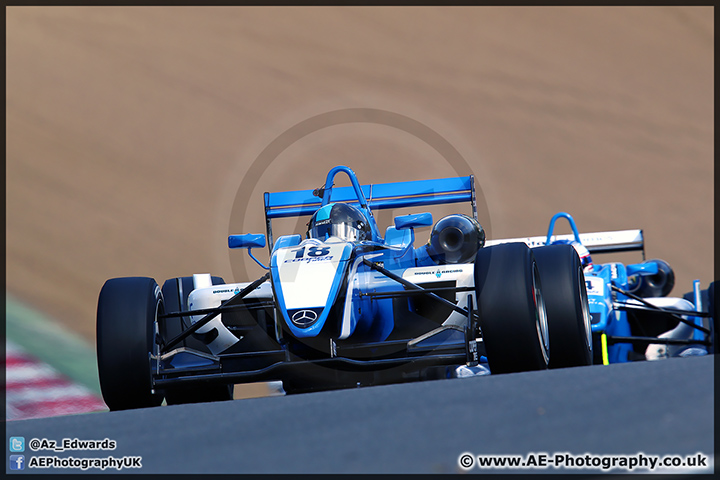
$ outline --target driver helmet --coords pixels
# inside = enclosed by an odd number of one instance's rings
[[[307,237],[318,239],[324,241],[331,237],[337,237],[345,241],[358,242],[372,239],[370,226],[368,221],[364,214],[356,207],[342,203],[331,203],[322,207],[315,212],[308,223]]]

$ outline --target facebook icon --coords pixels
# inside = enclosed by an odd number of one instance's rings
[[[25,464],[24,455],[11,455],[10,458],[10,469],[13,470],[24,470],[25,466]]]

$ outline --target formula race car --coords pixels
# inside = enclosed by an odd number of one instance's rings
[[[484,230],[477,220],[474,176],[360,186],[352,169],[340,165],[329,172],[322,189],[264,193],[266,235],[230,235],[229,248],[244,248],[268,272],[253,282],[226,284],[222,278],[201,274],[167,280],[161,288],[151,277],[110,278],[100,290],[97,314],[97,350],[100,382],[105,403],[113,410],[171,404],[232,399],[233,384],[263,381],[280,381],[287,393],[486,374],[497,374],[592,364],[591,314],[581,260],[573,245],[561,244],[532,248],[522,241],[486,246]],[[410,208],[461,202],[469,204],[470,214],[451,214],[434,223],[428,212],[397,215],[382,237],[372,210]],[[273,238],[272,220],[283,217],[309,217],[305,238],[296,233]],[[415,248],[415,227],[432,226],[429,242]],[[270,260],[268,268],[255,258],[251,250],[268,246]],[[347,174],[352,186],[333,188],[337,173]]]
[[[557,244],[572,244],[577,250],[583,265],[592,323],[594,362],[603,364],[717,353],[718,333],[715,322],[718,315],[714,281],[707,289],[701,289],[699,280],[693,281],[693,290],[684,294],[682,298],[668,297],[675,284],[673,269],[665,261],[658,259],[645,260],[643,231],[639,229],[631,230],[579,234],[575,221],[569,213],[561,212],[551,218],[547,235],[531,237],[488,241],[485,245],[496,245],[512,242],[522,242],[533,248]],[[594,264],[591,255],[641,250],[643,262],[634,264],[614,262]],[[573,234],[553,235],[555,223],[558,218],[567,218]]]

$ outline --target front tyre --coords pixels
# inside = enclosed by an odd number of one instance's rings
[[[549,369],[592,365],[592,345],[591,324],[585,280],[578,254],[573,246],[565,244],[558,244],[532,249],[537,263],[543,288],[543,294],[547,312],[551,347]]]
[[[533,254],[529,247],[523,243],[507,243],[483,248],[477,252],[474,274],[480,326],[490,369],[492,374],[517,372],[547,369],[549,356],[549,342],[547,318],[539,273]]]
[[[111,411],[159,406],[163,399],[162,395],[153,392],[151,374],[151,355],[153,351],[157,316],[165,312],[160,288],[154,279],[143,277],[112,278],[104,284],[99,295],[97,313],[97,354],[99,378],[103,399]]]

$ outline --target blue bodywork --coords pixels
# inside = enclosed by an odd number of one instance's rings
[[[330,169],[323,187],[315,190],[265,193],[264,197],[271,280],[276,303],[283,322],[293,336],[306,339],[319,336],[330,320],[339,324],[332,335],[341,341],[350,338],[357,342],[383,342],[390,336],[398,322],[392,298],[379,296],[385,293],[397,293],[398,285],[388,274],[401,277],[407,269],[415,267],[447,267],[437,256],[430,241],[415,249],[415,228],[433,225],[431,213],[416,213],[394,217],[394,223],[381,235],[373,214],[374,210],[435,205],[448,203],[469,202],[476,222],[474,180],[472,176],[360,186],[353,171],[344,165]],[[620,363],[639,359],[629,338],[634,337],[628,310],[644,300],[630,293],[641,277],[651,278],[658,275],[661,260],[653,260],[627,265],[619,262],[593,263],[590,254],[630,251],[642,251],[644,261],[644,243],[641,230],[580,234],[572,216],[562,211],[551,218],[546,237],[487,241],[487,245],[522,240],[531,247],[561,243],[571,243],[577,250],[584,267],[595,352],[602,352],[601,363]],[[326,243],[318,239],[304,239],[298,234],[282,236],[274,240],[271,221],[275,218],[309,216],[336,201],[356,206],[367,217],[370,230],[370,239],[359,242],[346,242],[340,252],[338,243]],[[282,262],[278,258],[289,253],[296,254],[292,262],[334,261],[333,280],[326,282],[326,293],[317,304],[294,307],[289,304],[280,271]],[[230,236],[230,247],[257,247],[262,245],[261,235]],[[553,235],[557,219],[567,219],[572,231],[571,235]],[[688,315],[700,329],[693,333],[692,340],[706,341],[702,330],[702,317]],[[351,186],[334,188],[337,173],[344,173],[349,177]],[[295,315],[317,318],[300,326],[291,321]],[[315,259],[302,257],[303,248],[315,249]],[[369,266],[368,261],[384,267],[386,274],[379,273]],[[697,313],[703,312],[700,302],[696,301],[691,305]],[[699,299],[699,285],[695,284],[696,295]],[[603,244],[602,237],[607,234],[611,235]],[[645,345],[652,342],[645,337]],[[438,269],[438,277],[444,273]]]
[[[639,278],[645,276],[653,276],[658,274],[658,262],[652,260],[634,264],[624,264],[619,262],[599,263],[590,263],[584,268],[591,318],[592,331],[597,338],[629,337],[633,336],[628,318],[628,312],[621,307],[633,299],[624,293],[632,290]],[[569,243],[580,246],[580,250],[585,249],[573,217],[563,211],[552,217],[544,244],[561,243]],[[598,350],[603,352],[603,363],[620,363],[632,361],[633,346],[631,343],[619,342],[608,345],[602,340]],[[570,240],[566,239],[559,240],[553,236],[555,221],[561,217],[568,221],[573,232]],[[642,240],[642,231],[640,231],[640,242],[630,246],[619,247],[605,246],[594,253],[611,253],[617,251],[642,250],[644,259],[644,244]],[[692,339],[702,341],[703,333],[696,329]],[[703,312],[699,301],[694,301],[694,307],[697,312]],[[692,318],[695,324],[702,327],[702,320],[699,316]],[[696,280],[694,287],[698,298],[699,282]],[[589,247],[589,253],[593,253],[593,247]]]
[[[153,389],[168,389],[280,380],[288,393],[489,374],[488,344],[480,326],[485,305],[476,305],[481,293],[476,285],[478,251],[485,259],[495,251],[517,251],[517,246],[487,251],[499,243],[525,242],[530,248],[565,242],[576,248],[584,272],[585,292],[573,272],[574,287],[578,288],[583,312],[572,314],[583,326],[583,347],[587,347],[587,326],[590,322],[593,344],[588,353],[602,352],[602,359],[593,358],[594,363],[615,363],[713,351],[712,328],[705,323],[716,309],[712,302],[714,283],[705,291],[709,301],[702,300],[698,281],[694,286],[694,301],[664,297],[651,282],[637,282],[663,276],[669,266],[658,260],[626,265],[618,262],[593,263],[590,254],[643,250],[642,230],[580,234],[571,216],[562,212],[552,218],[547,235],[527,238],[487,240],[476,216],[474,176],[368,185],[360,185],[352,169],[340,165],[329,171],[323,188],[264,194],[266,233],[262,235],[229,235],[229,248],[245,248],[266,272],[254,282],[222,285],[207,274],[168,280],[163,287],[165,297],[183,299],[182,288],[195,287],[188,295],[207,302],[208,308],[184,308],[158,315],[158,334],[153,349],[160,361],[152,374]],[[355,206],[363,215],[345,205],[337,208],[351,213],[344,222],[331,210],[320,226],[309,222],[308,234],[323,238],[304,238],[298,233],[273,237],[272,223],[276,218],[309,217],[334,202]],[[471,215],[451,214],[434,223],[430,212],[395,216],[393,223],[381,233],[373,215],[376,210],[408,208],[423,210],[425,206],[464,202],[470,206]],[[659,319],[661,327],[640,339],[633,330],[639,321]],[[415,249],[415,228],[432,226],[429,241]],[[563,218],[570,223],[572,235],[553,235],[556,220]],[[262,265],[249,250],[268,246],[269,266]],[[237,337],[235,342],[211,348],[219,334]],[[333,187],[338,173],[349,176],[351,186]],[[509,309],[496,317],[500,325],[513,314]],[[511,346],[516,328],[506,329],[506,343]],[[207,328],[221,314],[221,327]],[[531,260],[528,249],[522,248],[525,261]],[[508,275],[505,280],[511,285],[516,277]]]
[[[317,337],[333,314],[341,319],[340,340],[353,336],[354,341],[375,342],[386,340],[394,328],[393,299],[372,299],[362,293],[397,292],[398,283],[371,269],[362,259],[366,258],[399,276],[408,268],[439,265],[430,256],[427,245],[414,249],[414,228],[433,225],[432,215],[426,212],[395,217],[394,224],[381,235],[372,210],[423,206],[462,202],[469,202],[476,221],[474,176],[361,186],[352,170],[345,166],[337,166],[329,171],[323,189],[287,192],[265,193],[264,197],[268,244],[270,256],[270,273],[276,304],[289,331],[297,338]],[[324,208],[335,202],[347,203],[359,209],[369,221],[372,239],[354,243],[346,242],[339,257],[328,252],[338,244],[323,242],[317,239],[303,239],[298,234],[282,236],[273,241],[272,220],[276,218],[306,216],[317,212],[321,216]],[[334,278],[324,299],[323,305],[309,305],[297,308],[288,305],[284,284],[281,278],[282,265],[289,262],[300,262],[308,269],[332,262],[334,266]],[[229,248],[257,247],[261,244],[257,235],[234,235],[229,238]],[[335,177],[340,172],[349,177],[352,186],[334,188]],[[291,319],[296,316],[318,317],[306,326],[298,326]],[[303,257],[306,245],[317,255],[312,259]],[[298,258],[285,259],[289,253],[295,254]]]

